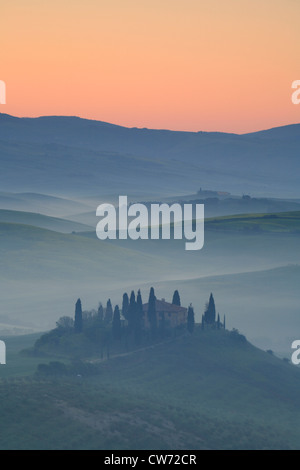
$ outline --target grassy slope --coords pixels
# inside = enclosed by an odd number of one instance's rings
[[[35,372],[37,367],[41,362],[41,358],[35,357],[30,357],[20,352],[33,346],[32,345],[41,335],[41,333],[17,336],[2,337],[0,338],[6,343],[6,350],[7,364],[0,369],[0,380],[10,378],[27,377],[32,376]],[[52,358],[50,357],[46,359],[50,361]],[[56,360],[54,355],[53,360]]]
[[[133,277],[146,277],[148,269],[153,272],[155,264],[151,255],[138,253],[112,245],[105,245],[97,240],[92,240],[74,235],[60,234],[53,231],[38,228],[28,225],[5,223],[0,223],[0,236],[1,276],[7,279],[20,280],[29,278],[36,279],[68,279],[99,276],[99,272],[105,265],[105,278],[111,280],[115,278],[116,272],[122,264],[126,265],[129,259],[135,267]]]
[[[198,330],[191,336],[182,337],[163,345],[122,358],[113,359],[100,365],[99,377],[49,380],[15,379],[0,383],[0,406],[1,416],[0,448],[45,448],[146,449],[182,449],[213,448],[222,449],[287,448],[300,449],[299,417],[298,394],[300,383],[300,370],[285,363],[222,331],[204,332]]]
[[[205,220],[205,230],[214,231],[242,232],[247,233],[251,232],[258,233],[264,232],[271,233],[298,233],[300,230],[300,211],[284,211],[286,212],[258,213],[238,213],[233,215],[229,215],[214,217],[210,217]],[[94,213],[88,212],[89,213],[78,214],[74,219],[95,226],[98,220]],[[95,236],[95,232],[87,232],[82,234],[89,237]],[[71,216],[69,220],[73,220]]]
[[[220,217],[213,219],[209,219],[206,223],[206,229],[211,230],[242,231],[255,231],[279,233],[300,233],[300,211],[295,211],[293,212],[285,212],[270,214],[246,214]]]
[[[28,192],[22,193],[18,192],[14,193],[0,191],[0,205],[1,209],[26,212],[39,213],[55,217],[63,217],[66,213],[71,214],[76,213],[79,211],[85,211],[93,209],[93,205],[74,199],[67,199],[55,196],[51,196],[47,194]]]
[[[190,177],[190,171],[183,163],[179,163],[175,169],[166,162],[157,158],[147,158],[142,153],[134,154],[130,152],[110,152],[105,150],[91,149],[84,141],[83,146],[76,146],[72,143],[68,145],[46,143],[4,142],[0,139],[0,149],[2,169],[0,180],[2,189],[15,192],[44,192],[64,194],[68,197],[72,195],[111,194],[119,194],[121,188],[123,194],[133,194],[137,191],[141,194],[145,194],[145,188],[149,183],[149,193],[153,195],[160,191],[167,194],[174,194],[174,181],[178,184],[182,174]],[[197,178],[195,177],[195,187],[197,187]]]
[[[30,225],[35,227],[42,228],[55,231],[62,233],[70,233],[74,231],[79,231],[88,230],[93,227],[86,225],[59,218],[46,216],[44,215],[31,212],[16,211],[6,210],[0,209],[0,222],[17,224]]]
[[[86,277],[101,276],[98,266],[105,266],[105,278],[122,278],[122,268],[129,263],[134,267],[134,276],[144,278],[158,270],[162,275],[182,269],[189,269],[192,275],[219,274],[228,272],[245,271],[245,266],[250,270],[276,266],[293,262],[297,262],[299,250],[296,236],[300,227],[300,212],[277,214],[276,218],[262,215],[228,217],[209,220],[206,224],[205,246],[201,251],[189,253],[184,250],[184,241],[153,240],[121,241],[117,240],[106,243],[101,242],[94,237],[62,234],[28,225],[1,222],[1,210],[0,213],[0,240],[1,268],[0,277],[5,279],[58,278],[72,279],[82,275]],[[204,267],[205,272],[201,273],[201,263]],[[237,251],[240,257],[232,257]]]

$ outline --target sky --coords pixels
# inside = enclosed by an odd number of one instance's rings
[[[0,0],[0,79],[6,83],[6,105],[0,105],[0,112],[17,116],[72,115],[109,122],[130,127],[142,127],[190,131],[215,131],[243,133],[300,122],[300,106],[292,103],[292,82],[300,79],[300,0],[70,0]]]

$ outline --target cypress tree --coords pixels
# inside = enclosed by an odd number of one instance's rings
[[[113,316],[113,310],[112,306],[111,301],[112,300],[108,299],[106,307],[105,316],[104,320],[106,324],[108,324],[112,322]]]
[[[214,324],[216,320],[216,312],[214,298],[212,292],[210,295],[209,302],[206,308],[205,315],[205,322],[208,324]]]
[[[191,303],[188,309],[187,320],[187,328],[190,333],[193,333],[195,325],[194,309],[193,308]]]
[[[144,324],[144,316],[142,298],[140,290],[138,290],[138,292],[135,305],[135,309],[134,328],[135,340],[138,345],[141,341],[142,331]]]
[[[148,318],[153,339],[154,338],[156,337],[157,327],[157,323],[156,304],[156,299],[153,286],[152,288],[151,286],[148,303]]]
[[[175,290],[173,295],[172,304],[174,305],[181,306],[181,302],[180,297],[178,290]]]
[[[101,302],[100,301],[98,308],[97,317],[98,315],[98,319],[101,323],[103,321],[104,317],[104,310]]]
[[[140,289],[139,288],[136,302],[137,308],[137,312],[139,324],[143,327],[144,319],[144,315],[142,298]]]
[[[217,323],[217,329],[220,329],[220,316],[218,312]]]
[[[128,294],[126,293],[123,294],[122,309],[122,314],[124,318],[128,321],[128,317],[129,301]]]
[[[116,339],[121,339],[121,326],[120,311],[118,305],[116,305],[114,310],[112,326],[113,337]]]
[[[81,301],[82,300],[78,299],[75,306],[75,314],[74,329],[76,333],[81,333],[83,329],[82,307]]]
[[[132,291],[130,297],[128,312],[128,325],[130,330],[134,330],[136,326],[136,302],[135,295],[134,291]]]

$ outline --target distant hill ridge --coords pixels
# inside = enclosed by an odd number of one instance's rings
[[[111,191],[112,194],[131,191],[140,194],[180,194],[203,187],[221,188],[225,191],[237,194],[249,193],[259,196],[287,197],[294,198],[299,197],[298,175],[300,171],[299,149],[300,145],[300,123],[244,135],[215,132],[192,132],[129,128],[103,122],[74,117],[54,116],[34,118],[18,118],[0,114],[0,159],[1,167],[0,184],[4,191],[28,191],[33,192],[58,191],[62,194],[92,194]]]
[[[73,129],[74,134],[79,127],[83,130],[89,130],[92,134],[96,131],[115,131],[130,134],[135,137],[139,135],[145,138],[146,134],[151,134],[151,137],[158,136],[171,137],[176,138],[181,137],[181,139],[188,138],[192,136],[202,138],[210,136],[217,137],[235,137],[239,139],[247,138],[251,137],[256,138],[286,138],[288,139],[296,137],[300,139],[300,123],[291,124],[248,133],[240,134],[217,131],[180,131],[165,129],[156,129],[148,128],[128,127],[103,121],[89,119],[76,116],[60,116],[56,115],[35,117],[17,117],[0,112],[0,136],[2,136],[2,131],[5,125],[11,126],[13,124],[18,127],[17,131],[32,129],[37,126],[47,134],[48,134],[51,140],[56,139],[51,132],[51,126],[56,127],[59,134],[64,133]],[[11,137],[9,131],[5,138]],[[38,141],[42,136],[36,135]],[[10,131],[7,127],[5,130]],[[28,135],[27,138],[32,137]]]

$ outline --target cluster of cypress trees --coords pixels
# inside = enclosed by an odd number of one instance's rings
[[[122,308],[122,314],[127,322],[129,332],[133,334],[136,342],[139,344],[143,327],[143,306],[142,297],[139,289],[136,297],[134,291],[131,292],[130,299],[127,293],[123,293]]]
[[[130,299],[127,293],[123,293],[122,308],[122,315],[127,322],[128,330],[134,337],[137,343],[140,341],[141,336],[145,320],[144,316],[142,296],[139,289],[136,297],[134,291],[131,292]],[[108,299],[105,310],[100,302],[97,315],[100,324],[108,325],[112,324],[112,331],[115,339],[120,339],[122,331],[121,317],[121,313],[118,305],[115,306],[114,311],[110,299]],[[153,286],[150,290],[148,305],[149,304],[147,315],[152,335],[155,336],[157,328],[156,305],[156,299]],[[83,330],[83,319],[82,304],[80,299],[78,299],[75,308],[75,314],[74,329],[76,333],[81,333]]]
[[[97,319],[99,324],[103,323],[104,325],[108,325],[112,323],[114,318],[117,318],[119,309],[117,305],[113,312],[112,304],[110,299],[108,299],[105,310],[100,302],[97,313]],[[76,333],[81,333],[83,330],[83,315],[81,299],[78,299],[75,306],[75,310],[74,329]]]
[[[97,314],[98,319],[101,324],[112,326],[112,332],[115,339],[120,339],[122,334],[121,314],[127,322],[128,332],[133,335],[136,343],[140,342],[143,329],[145,325],[145,315],[143,309],[143,303],[140,289],[136,296],[134,291],[132,291],[129,299],[127,292],[123,294],[122,305],[122,309],[121,313],[118,305],[115,306],[114,311],[110,299],[108,299],[105,310],[100,302]],[[219,313],[216,320],[216,311],[214,298],[211,292],[209,300],[205,307],[204,315],[202,315],[202,328],[204,329],[205,325],[212,325],[218,328],[226,328],[225,321],[225,314],[222,325]],[[154,288],[152,286],[149,293],[148,308],[146,313],[151,335],[153,339],[157,336],[158,326],[157,322],[156,299]],[[81,300],[78,298],[75,308],[75,314],[74,329],[76,333],[81,333],[83,329],[83,317]],[[187,328],[190,333],[194,332],[195,324],[195,319],[194,310],[191,303],[188,308],[187,319]],[[181,300],[178,290],[175,290],[172,301],[173,305],[181,306]]]

